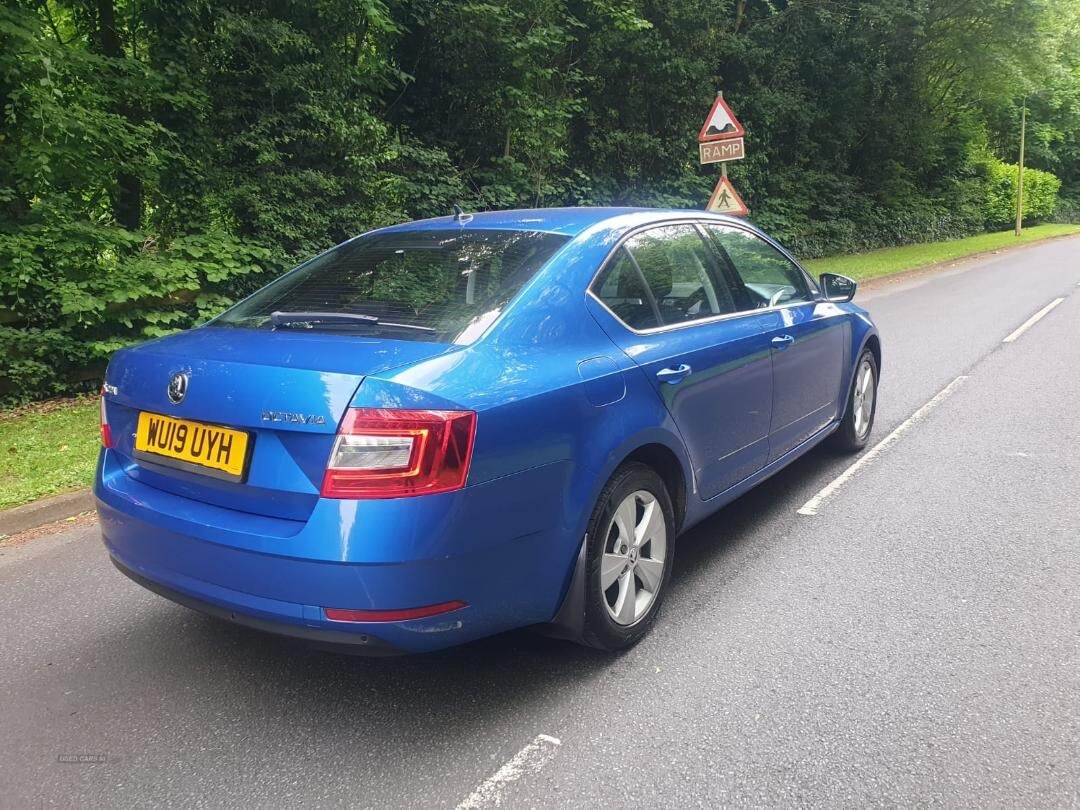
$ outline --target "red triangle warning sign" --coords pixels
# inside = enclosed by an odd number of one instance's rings
[[[718,95],[698,135],[698,141],[702,143],[744,137],[745,130],[721,95]]]
[[[722,175],[706,207],[708,212],[726,214],[743,217],[747,216],[749,211],[743,200],[734,187],[727,176]]]

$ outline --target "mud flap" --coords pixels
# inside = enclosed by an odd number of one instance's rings
[[[559,609],[550,623],[538,626],[537,630],[547,636],[581,642],[585,618],[586,553],[588,538],[586,534],[581,543],[569,586]]]

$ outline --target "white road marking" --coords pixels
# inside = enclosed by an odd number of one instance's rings
[[[1002,343],[1010,343],[1015,341],[1025,332],[1058,305],[1064,301],[1064,298],[1060,297],[1052,301],[1033,315],[1018,328],[1003,339]]]
[[[968,377],[962,374],[951,382],[871,449],[863,455],[811,498],[796,512],[807,517],[817,515],[825,501],[830,497],[845,483],[849,480],[864,466],[870,463],[885,450],[899,439],[908,429],[921,420],[934,408],[950,395]]]
[[[503,791],[507,785],[517,780],[527,773],[537,773],[552,759],[561,743],[559,739],[543,734],[539,734],[500,768],[497,772],[483,782],[465,799],[457,805],[457,810],[476,810],[477,808],[498,807],[501,803]]]

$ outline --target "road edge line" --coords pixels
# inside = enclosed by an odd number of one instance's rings
[[[912,426],[922,419],[953,392],[964,380],[968,379],[968,375],[960,375],[942,389],[877,444],[853,463],[800,507],[796,513],[805,516],[816,516],[826,500],[830,497],[862,467],[868,464],[895,442]]]
[[[470,795],[457,805],[457,810],[475,810],[479,808],[497,806],[501,803],[502,793],[506,786],[519,779],[527,773],[537,773],[552,759],[561,743],[560,739],[544,734],[539,734],[492,775],[477,786]]]
[[[1002,340],[1002,343],[1010,343],[1014,342],[1028,330],[1066,299],[1063,297],[1057,297],[1033,315],[1020,326]]]

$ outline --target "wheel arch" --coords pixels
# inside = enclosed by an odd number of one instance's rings
[[[637,462],[642,463],[654,470],[662,479],[671,499],[676,521],[673,533],[677,534],[683,523],[686,513],[687,484],[682,464],[677,455],[667,446],[654,441],[639,447],[630,453],[616,465],[615,470],[629,462]]]
[[[860,356],[864,350],[869,349],[873,354],[878,370],[878,377],[880,378],[882,363],[882,355],[880,338],[876,332],[872,332],[866,336],[856,357]]]
[[[590,495],[588,511],[584,516],[579,547],[560,606],[550,623],[540,626],[541,631],[550,636],[574,640],[580,640],[584,625],[586,541],[584,530],[606,483],[624,463],[636,461],[645,464],[656,471],[668,489],[675,515],[676,527],[671,536],[676,537],[684,522],[689,499],[694,490],[691,466],[679,436],[661,428],[655,428],[638,435],[609,455],[609,461],[596,479],[594,491]]]
[[[851,356],[843,380],[841,391],[842,398],[839,402],[838,414],[842,415],[852,391],[854,385],[858,361],[865,350],[869,349],[873,354],[877,367],[879,382],[881,377],[882,350],[880,338],[876,330],[871,326],[861,335],[856,349]]]

